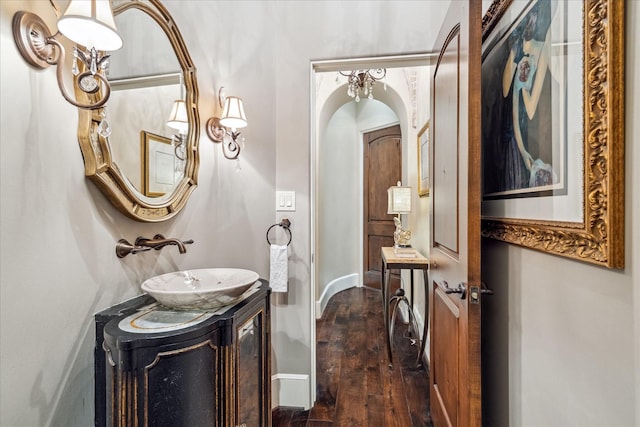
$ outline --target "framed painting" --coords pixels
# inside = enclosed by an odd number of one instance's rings
[[[587,0],[572,2],[553,0],[494,0],[483,19],[482,70],[482,196],[483,236],[611,268],[624,268],[624,2],[616,0]]]
[[[141,136],[142,194],[148,197],[159,197],[172,191],[176,182],[176,158],[174,149],[171,139],[145,131],[141,131]]]
[[[418,193],[420,197],[429,195],[429,171],[428,167],[429,163],[429,122],[428,120],[418,133],[417,136],[417,147],[418,169]]]

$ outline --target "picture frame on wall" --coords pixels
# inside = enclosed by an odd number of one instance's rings
[[[624,268],[624,2],[613,0],[585,0],[578,2],[550,0],[495,0],[483,18],[482,73],[482,228],[483,236],[610,268]]]
[[[173,190],[175,183],[175,172],[177,157],[176,159],[175,152],[171,139],[160,135],[145,131],[141,131],[141,136],[142,192],[146,197],[159,197]]]
[[[429,195],[429,123],[429,119],[420,130],[417,135],[418,180],[418,194],[420,197]]]

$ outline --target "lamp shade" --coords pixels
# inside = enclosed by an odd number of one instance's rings
[[[109,0],[71,0],[68,5],[64,13],[58,21],[58,30],[66,37],[78,44],[90,48],[94,47],[96,50],[109,51],[119,50],[123,46],[123,41],[116,28],[115,22]]]
[[[181,100],[175,100],[169,118],[166,124],[170,127],[180,132],[180,133],[187,134],[189,126],[185,101]]]
[[[399,181],[396,186],[393,186],[388,189],[388,214],[405,214],[411,212],[411,187],[403,187]]]
[[[247,122],[241,98],[234,96],[226,97],[221,118],[219,123],[223,126],[234,129],[238,129],[247,126]]]

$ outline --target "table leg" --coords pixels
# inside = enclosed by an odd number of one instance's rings
[[[380,287],[381,285],[382,299],[382,303],[383,313],[385,317],[387,313],[386,302],[385,280],[385,276],[386,264],[383,260],[382,264],[381,273],[381,282]]]
[[[423,362],[423,358],[425,350],[427,340],[428,336],[429,316],[429,287],[428,270],[423,268],[424,287],[425,299],[425,313],[423,321],[424,324],[422,338],[420,346],[420,350],[418,354],[417,361],[417,365],[421,366]]]
[[[390,324],[388,307],[389,303],[388,299],[389,293],[389,286],[390,272],[383,261],[383,266],[382,271],[383,275],[382,280],[382,294],[385,331],[386,343],[387,350],[388,356],[389,366],[392,367],[392,353],[390,337]]]
[[[414,271],[412,268],[410,271],[409,269],[410,277],[410,304],[412,312],[413,312],[414,308]]]

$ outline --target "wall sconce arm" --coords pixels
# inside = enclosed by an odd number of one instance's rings
[[[219,117],[210,117],[206,124],[206,133],[211,140],[215,142],[222,143],[222,150],[224,157],[230,160],[237,159],[241,150],[241,146],[238,139],[242,132],[231,129],[231,130],[221,125]]]
[[[65,62],[65,48],[56,38],[60,32],[53,35],[42,19],[36,14],[25,11],[19,11],[14,15],[12,25],[14,39],[18,50],[27,63],[37,69],[43,69],[49,66],[56,66],[56,76],[59,89],[65,100],[76,107],[84,109],[99,109],[109,100],[111,90],[108,81],[100,72],[107,68],[109,55],[100,55],[93,47],[88,54],[74,47],[74,66],[73,70],[78,87],[85,93],[92,94],[104,88],[100,98],[95,102],[87,104],[78,103],[67,91],[64,84],[63,71],[63,66]],[[77,59],[81,60],[88,71],[79,72],[77,68]]]
[[[206,132],[208,136],[212,141],[217,142],[222,142],[226,133],[226,128],[221,125],[219,117],[212,117],[207,120],[206,125]]]

